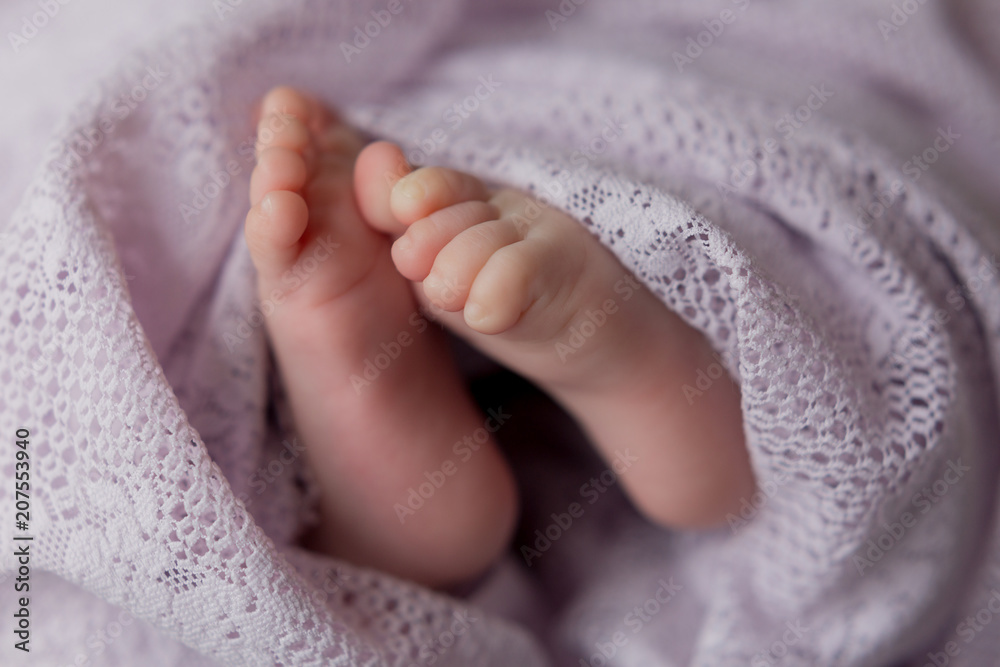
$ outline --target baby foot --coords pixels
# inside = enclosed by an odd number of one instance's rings
[[[427,167],[408,173],[400,150],[384,141],[366,147],[358,159],[359,206],[371,223],[398,236],[391,255],[400,273],[416,284],[419,299],[451,329],[494,358],[531,379],[555,396],[584,425],[609,464],[627,449],[641,464],[621,477],[624,486],[640,509],[659,523],[675,526],[716,525],[755,489],[743,440],[739,393],[731,383],[720,382],[691,406],[680,388],[715,361],[707,341],[642,287],[611,254],[573,218],[512,189],[491,192],[474,176],[439,167]],[[398,174],[394,180],[375,177],[387,171]]]
[[[390,239],[363,220],[356,205],[354,166],[363,141],[316,101],[288,88],[275,88],[262,101],[260,126],[257,165],[252,175],[245,235],[257,271],[260,297],[277,304],[266,324],[309,463],[321,488],[321,524],[308,539],[313,546],[334,555],[436,586],[465,580],[483,570],[504,546],[513,526],[515,503],[512,479],[492,441],[487,441],[418,510],[400,513],[409,492],[453,457],[452,446],[482,429],[484,420],[467,395],[440,335],[422,316],[409,283],[396,270],[390,258]]]

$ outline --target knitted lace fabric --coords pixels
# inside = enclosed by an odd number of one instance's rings
[[[998,209],[996,50],[989,40],[987,2],[904,6],[783,1],[459,3],[270,1],[253,4],[222,0],[142,51],[125,53],[48,139],[46,155],[0,232],[0,519],[4,664],[311,665],[921,665],[943,654],[954,666],[998,664],[1000,631],[1000,552],[996,507],[1000,301],[997,231],[984,222]],[[741,386],[746,439],[761,490],[717,533],[693,535],[657,530],[612,492],[597,500],[583,522],[529,566],[518,549],[469,599],[458,599],[302,550],[294,542],[311,515],[313,489],[283,409],[241,227],[252,160],[254,101],[278,82],[310,89],[369,134],[399,141],[415,163],[455,165],[496,183],[522,188],[579,220],[667,305],[710,339],[720,362],[695,378],[671,378],[679,401],[695,401],[728,373]],[[13,649],[14,535],[31,534],[31,655]],[[30,430],[31,530],[15,530],[15,433]],[[538,478],[559,509],[578,499],[582,478],[574,467],[540,459]],[[551,523],[548,511],[525,519],[528,534]]]

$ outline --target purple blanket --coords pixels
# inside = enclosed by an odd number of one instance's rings
[[[111,75],[94,80],[59,127],[3,131],[32,163],[5,166],[3,200],[19,205],[0,225],[0,517],[4,664],[285,665],[988,665],[1000,656],[1000,548],[997,516],[1000,349],[1000,199],[997,10],[985,0],[948,3],[761,0],[470,3],[393,0],[342,2],[216,0],[210,7],[132,10],[155,39],[139,52],[107,40],[98,48],[116,61]],[[528,511],[508,558],[470,593],[451,597],[305,551],[294,544],[313,511],[312,485],[287,419],[263,329],[269,305],[258,302],[242,231],[254,137],[250,109],[262,93],[279,82],[310,89],[369,134],[399,141],[415,164],[447,164],[532,193],[585,224],[641,282],[712,341],[718,360],[691,378],[676,378],[677,400],[693,403],[721,381],[741,384],[746,438],[760,488],[719,532],[691,534],[657,530],[625,503],[609,471],[538,398],[520,392],[501,431],[522,471]],[[40,3],[4,12],[11,50],[24,67],[74,47],[50,39],[83,4]],[[22,566],[29,567],[30,601],[12,593]],[[112,21],[119,8],[96,2],[90,21]],[[29,143],[48,146],[38,165]]]

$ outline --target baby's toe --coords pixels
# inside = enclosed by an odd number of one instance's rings
[[[372,227],[384,233],[397,236],[406,230],[406,226],[396,219],[390,207],[390,193],[397,182],[411,170],[398,146],[387,141],[377,141],[368,145],[361,150],[354,167],[354,190],[359,209],[366,222]]]
[[[255,148],[258,157],[267,149],[276,147],[285,148],[305,155],[313,150],[313,134],[308,127],[306,121],[292,115],[281,112],[263,116],[257,126],[257,140]]]
[[[392,248],[392,257],[397,268],[402,275],[411,281],[422,282],[430,272],[439,253],[459,235],[471,227],[500,217],[498,209],[493,205],[479,201],[468,201],[439,210],[409,226],[401,237],[397,239]]]
[[[445,311],[453,312],[465,308],[468,296],[481,271],[495,254],[507,246],[520,240],[519,233],[509,220],[491,220],[473,226],[460,233],[444,246],[434,259],[432,268],[423,283],[424,292],[431,303]]]
[[[438,167],[427,167],[412,171],[399,146],[385,141],[378,141],[367,146],[360,152],[355,167],[355,193],[359,208],[368,224],[382,232],[395,236],[403,234],[408,226],[444,208],[470,201],[484,201],[489,197],[487,188],[475,177],[455,170]]]
[[[245,236],[250,253],[261,279],[269,282],[277,279],[294,264],[300,251],[300,242],[309,220],[309,212],[304,200],[299,194],[285,190],[275,190],[264,195],[258,204],[254,205],[247,214],[245,224]]]
[[[319,134],[324,128],[335,120],[330,109],[311,96],[296,89],[288,86],[279,86],[270,90],[262,99],[260,105],[260,116],[261,122],[272,116],[291,118],[295,118],[303,122],[308,130],[313,133]]]
[[[466,173],[442,167],[425,167],[403,176],[393,187],[390,196],[390,207],[396,219],[405,225],[411,224],[418,220],[444,208],[467,201],[486,201],[489,196],[488,190],[478,178]]]
[[[256,205],[266,193],[277,190],[301,191],[307,183],[309,176],[307,165],[301,154],[291,149],[283,147],[271,147],[265,149],[259,154],[256,166],[251,176],[250,189],[250,197],[251,205]]]
[[[256,153],[259,166],[265,154],[274,149],[282,149],[298,154],[304,162],[307,174],[312,175],[316,168],[316,156],[317,152],[316,137],[329,132],[331,121],[329,113],[314,99],[288,87],[279,87],[269,92],[261,102],[261,115],[257,127]]]
[[[539,279],[542,269],[543,259],[537,251],[537,247],[525,240],[505,246],[491,255],[474,280],[468,295],[464,311],[465,324],[479,333],[491,335],[505,332],[517,324],[523,315],[538,299]]]
[[[494,194],[488,202],[500,211],[500,222],[516,240],[497,250],[479,270],[467,296],[464,314],[465,324],[480,334],[504,333],[518,324],[520,335],[545,338],[565,325],[579,296],[578,286],[589,254],[587,250],[589,235],[569,216],[515,190],[503,189]]]

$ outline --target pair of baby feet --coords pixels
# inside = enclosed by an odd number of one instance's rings
[[[321,488],[321,523],[308,538],[312,546],[330,554],[439,587],[461,582],[484,570],[505,547],[516,521],[517,497],[511,474],[491,435],[500,425],[477,411],[452,363],[440,330],[427,324],[426,312],[479,349],[543,387],[580,421],[600,453],[609,461],[626,454],[639,462],[622,477],[622,485],[639,509],[656,522],[672,526],[714,525],[753,492],[754,483],[743,441],[738,392],[730,383],[718,383],[692,407],[680,389],[714,361],[709,344],[635,281],[615,258],[572,218],[509,188],[493,192],[472,175],[441,167],[409,168],[399,147],[385,141],[368,144],[315,99],[284,86],[271,91],[262,101],[257,161],[252,177],[245,235],[257,271],[260,296],[279,304],[266,323],[308,462]],[[407,494],[431,480],[422,503],[408,502]],[[570,339],[589,318],[588,339]]]

